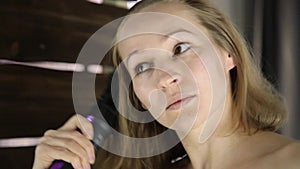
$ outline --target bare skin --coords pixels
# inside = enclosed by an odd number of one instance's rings
[[[230,136],[224,137],[213,137],[208,141],[201,145],[197,144],[191,145],[192,140],[184,140],[183,144],[192,162],[189,168],[200,169],[214,168],[227,169],[246,169],[250,168],[263,169],[269,168],[276,169],[280,169],[289,168],[294,169],[299,168],[300,164],[299,162],[300,154],[300,144],[299,143],[272,132],[259,132],[250,136],[242,133],[238,134],[236,133]]]

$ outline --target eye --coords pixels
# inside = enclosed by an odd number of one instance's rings
[[[174,48],[174,55],[178,55],[183,53],[190,49],[190,44],[188,43],[181,43],[177,44]]]
[[[147,71],[147,70],[152,68],[152,64],[150,63],[145,62],[143,63],[138,64],[135,68],[135,71],[136,75],[137,75],[146,71]]]

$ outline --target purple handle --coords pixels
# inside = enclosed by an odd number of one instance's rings
[[[54,161],[52,165],[51,165],[49,169],[60,169],[67,163],[61,160],[57,160],[55,161]]]

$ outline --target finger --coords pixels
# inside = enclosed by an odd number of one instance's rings
[[[79,156],[82,160],[89,161],[88,153],[86,152],[82,146],[81,146],[74,140],[66,138],[57,138],[49,136],[45,136],[42,140],[43,140],[42,143],[45,144],[52,146],[61,147],[65,148],[78,156]]]
[[[43,155],[42,160],[47,161],[62,160],[67,162],[71,164],[74,168],[75,169],[83,169],[88,168],[89,164],[85,161],[80,159],[80,157],[64,148],[52,146],[45,144],[41,143],[36,149],[36,153],[39,154],[44,154],[44,157]]]
[[[63,131],[49,130],[45,132],[45,136],[42,138],[42,142],[46,142],[51,145],[56,146],[66,147],[77,154],[81,156],[84,156],[89,162],[93,164],[95,160],[95,156],[94,147],[90,140],[89,140],[84,136],[77,131]]]
[[[80,130],[87,138],[92,139],[94,134],[93,129],[93,127],[90,121],[89,121],[85,118],[82,116],[77,114],[77,115],[72,116],[63,126],[58,129],[59,130],[75,130],[79,128]]]

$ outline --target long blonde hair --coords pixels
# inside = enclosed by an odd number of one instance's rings
[[[253,128],[256,131],[274,131],[279,129],[285,121],[286,117],[286,110],[282,100],[279,94],[274,88],[264,77],[261,72],[259,67],[254,63],[251,51],[244,39],[226,16],[206,0],[143,0],[130,10],[130,15],[142,11],[145,7],[159,3],[172,2],[180,3],[188,8],[193,15],[197,17],[200,24],[208,31],[209,37],[216,45],[226,51],[234,58],[236,66],[230,73],[232,89],[232,117],[234,120],[232,131],[241,128],[250,134]],[[103,163],[103,160],[100,168],[126,168],[163,168],[169,164],[168,160],[173,157],[170,152],[175,152],[171,150],[161,155],[156,156],[152,158],[140,159],[131,159],[109,155],[103,157],[107,163]],[[132,137],[147,137],[159,134],[166,129],[155,121],[149,124],[138,124],[130,121],[120,116],[119,124],[121,132]],[[123,111],[127,113],[131,111],[127,105],[132,103],[136,108],[141,109],[140,103],[134,93],[132,86],[128,89],[126,84],[130,81],[128,73],[124,67],[119,73],[119,81],[120,85],[119,98],[119,111]],[[115,46],[113,56],[114,62],[117,67],[122,61]],[[178,144],[174,149],[178,148],[176,156],[186,152],[181,149],[182,145]],[[159,142],[154,144],[159,147]],[[116,163],[115,167],[110,166]],[[113,164],[109,161],[115,161]],[[126,98],[130,95],[130,99]]]

